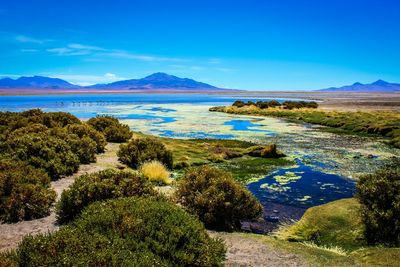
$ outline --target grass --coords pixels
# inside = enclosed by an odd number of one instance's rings
[[[171,183],[172,182],[170,178],[170,173],[164,165],[158,161],[150,161],[152,162],[147,162],[142,165],[141,164],[140,171],[149,181],[153,182],[167,185]]]
[[[209,164],[233,173],[234,178],[244,183],[246,183],[254,179],[260,178],[275,170],[279,167],[284,166],[293,165],[294,162],[285,158],[265,158],[253,157],[246,155],[251,147],[254,147],[256,144],[250,142],[237,140],[203,139],[179,139],[160,137],[153,137],[159,139],[173,154],[174,166],[195,166]],[[146,136],[141,133],[136,133],[135,136],[140,137]],[[183,172],[178,171],[178,179]]]
[[[359,203],[353,198],[335,201],[308,209],[301,219],[301,220],[292,225],[283,226],[273,235],[276,239],[276,245],[285,247],[292,252],[303,255],[317,266],[346,266],[351,263],[362,266],[400,266],[400,264],[397,260],[400,256],[400,248],[376,247],[368,246],[363,236],[363,226],[360,220],[359,207]]]
[[[328,203],[323,205],[310,208],[306,211],[300,221],[290,226],[284,226],[277,232],[275,234],[278,238],[290,241],[305,242],[312,242],[317,245],[328,247],[340,247],[347,251],[351,251],[366,245],[366,243],[363,237],[363,229],[359,213],[359,203],[353,198],[349,198]]]
[[[210,110],[235,114],[248,115],[269,116],[285,118],[294,121],[299,121],[331,127],[339,130],[344,133],[376,135],[388,138],[388,143],[400,149],[400,112],[390,111],[353,112],[326,111],[311,109],[297,109],[289,110],[278,108],[261,109],[254,106],[237,108],[233,106],[228,106],[226,107],[219,107],[213,108]]]

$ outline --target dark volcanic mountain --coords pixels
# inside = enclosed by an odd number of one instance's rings
[[[40,76],[34,76],[32,77],[21,77],[17,79],[13,79],[9,78],[0,79],[0,88],[27,88],[48,89],[68,89],[79,88],[79,86],[70,83],[64,80],[56,78],[52,78]]]
[[[333,87],[325,89],[318,90],[318,91],[333,92],[400,92],[400,84],[395,83],[391,83],[381,80],[376,81],[370,84],[364,84],[357,82],[352,85],[345,86],[341,87]]]
[[[134,79],[119,81],[107,84],[100,84],[89,86],[90,88],[109,89],[171,89],[190,89],[188,90],[197,89],[218,89],[211,85],[186,78],[181,78],[163,73],[155,73],[153,74],[141,79]]]

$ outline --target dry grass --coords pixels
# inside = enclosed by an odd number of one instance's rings
[[[172,182],[170,178],[170,173],[164,165],[158,161],[150,161],[152,162],[147,162],[143,164],[140,168],[140,171],[149,181],[162,184],[169,184]]]

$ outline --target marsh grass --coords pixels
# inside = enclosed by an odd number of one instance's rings
[[[172,180],[170,178],[170,173],[167,168],[163,164],[158,161],[153,161],[147,162],[141,165],[140,169],[138,170],[151,182],[153,182],[159,184],[166,185],[171,184]]]
[[[209,110],[214,111],[244,115],[269,116],[285,118],[294,121],[302,121],[308,123],[326,126],[341,130],[345,133],[376,135],[388,138],[387,139],[389,144],[400,149],[400,112],[390,111],[353,112],[328,111],[318,110],[308,108],[288,110],[277,107],[277,108],[260,109],[255,106],[245,106],[240,108],[233,106],[228,106],[226,107],[214,107]]]

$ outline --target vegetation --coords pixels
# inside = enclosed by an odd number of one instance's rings
[[[14,222],[22,220],[26,220],[43,217],[49,214],[50,208],[55,200],[57,194],[50,187],[50,179],[44,171],[40,170],[21,162],[2,159],[0,163],[0,221],[10,222]]]
[[[167,168],[172,169],[173,165],[173,159],[171,151],[167,150],[164,144],[158,140],[154,138],[136,138],[125,144],[121,144],[120,149],[117,153],[119,160],[123,163],[135,169],[139,167],[140,165],[149,161],[156,160],[164,164]]]
[[[216,168],[205,166],[202,167],[194,168],[188,171],[184,177],[180,181],[176,193],[177,201],[191,213],[196,215],[204,223],[207,228],[230,231],[241,228],[240,220],[251,220],[256,218],[262,214],[262,206],[250,192],[239,183],[235,181],[230,174]]]
[[[398,164],[397,167],[387,167],[378,171],[374,174],[362,176],[357,183],[357,197],[361,205],[361,218],[365,228],[365,237],[369,244],[382,244],[394,246],[400,246],[400,168]]]
[[[147,196],[156,195],[156,194],[151,185],[145,178],[135,173],[127,171],[119,171],[111,169],[106,170],[91,174],[84,174],[76,179],[69,189],[63,191],[61,198],[56,207],[56,211],[59,222],[64,223],[68,222],[75,218],[83,209],[91,203],[98,201],[122,197],[135,196]]]
[[[278,247],[287,249],[292,252],[297,254],[304,255],[313,265],[320,266],[347,266],[352,265],[359,266],[399,266],[398,258],[400,254],[400,248],[381,247],[367,246],[368,242],[364,236],[364,227],[360,211],[361,206],[355,198],[349,198],[332,202],[319,206],[309,208],[300,220],[293,225],[283,226],[275,233],[276,241],[269,238],[266,241],[273,244]],[[286,240],[292,242],[283,242]]]
[[[69,225],[52,234],[25,237],[14,254],[7,259],[13,259],[19,266],[52,266],[56,265],[75,266],[175,266],[220,266],[224,257],[225,250],[221,241],[210,238],[201,223],[178,207],[166,201],[147,198],[123,198],[104,202],[97,202],[89,206],[78,219]]]
[[[104,115],[102,116],[97,116],[96,118],[92,118],[87,121],[87,123],[100,132],[104,133],[105,137],[108,142],[113,142],[120,143],[128,141],[132,137],[132,133],[130,130],[128,125],[122,124],[116,118],[109,116]]]
[[[93,140],[96,144],[96,152],[99,153],[103,153],[105,149],[107,142],[105,138],[104,134],[94,129],[94,128],[87,124],[71,124],[66,127],[68,132],[76,135],[80,138],[84,138],[88,137]]]
[[[289,109],[289,110],[293,109],[310,108],[314,108],[312,109],[318,108],[318,104],[314,101],[286,101],[282,103],[279,102],[275,100],[267,101],[258,101],[255,103],[252,101],[244,102],[240,100],[237,100],[231,105],[238,108],[241,108],[247,106],[254,106],[261,109],[275,108],[278,107],[285,109]]]
[[[253,146],[248,148],[247,153],[249,155],[254,157],[271,158],[278,158],[286,156],[281,152],[277,150],[277,148],[276,144],[268,144],[270,145],[262,146]]]
[[[373,111],[369,112],[349,112],[327,111],[306,109],[294,110],[275,108],[277,109],[261,109],[254,106],[245,106],[241,108],[234,106],[228,107],[215,107],[210,109],[210,111],[214,111],[245,115],[272,116],[286,118],[293,121],[299,121],[326,126],[338,129],[345,133],[376,135],[382,136],[388,138],[388,143],[400,149],[400,113],[398,112]]]
[[[366,244],[363,234],[363,226],[359,212],[360,204],[353,198],[348,199],[343,199],[307,209],[301,220],[293,225],[287,227],[283,227],[276,233],[279,238],[291,241],[304,242],[311,242],[319,246],[334,247],[340,247],[346,250],[355,250]]]
[[[153,161],[147,162],[141,165],[140,169],[140,173],[146,178],[150,181],[162,185],[171,184],[170,173],[168,170],[163,164],[158,161]]]
[[[61,112],[53,112],[45,113],[40,110],[36,109],[18,113],[6,112],[0,112],[0,146],[3,157],[24,161],[36,168],[42,169],[46,171],[52,180],[56,180],[66,175],[70,175],[77,171],[80,163],[88,163],[96,161],[96,153],[103,152],[106,142],[103,134],[88,125],[81,123],[79,119],[70,114]]]

